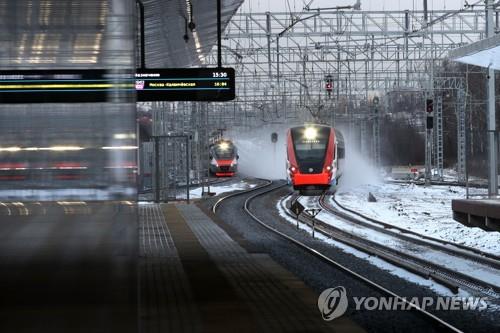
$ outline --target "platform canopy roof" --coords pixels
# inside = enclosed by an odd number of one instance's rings
[[[216,0],[143,0],[146,10],[146,51],[148,56],[147,61],[149,67],[183,67],[190,64],[197,65],[203,61],[204,56],[208,54],[217,41],[216,13],[217,14]],[[222,0],[222,26],[226,26],[244,0]],[[187,26],[191,14],[196,27],[193,33]],[[187,30],[189,38],[187,42],[183,39]]]
[[[486,68],[490,67],[496,70],[500,70],[500,35],[495,35],[495,36],[481,40],[477,42],[450,51],[449,56],[450,59],[463,63],[482,67]]]
[[[134,28],[139,26],[139,21],[134,12],[138,0],[22,0],[0,1],[0,68],[79,68],[104,67],[109,58],[106,48],[111,40],[125,43],[129,40],[139,40],[139,36],[121,35],[117,37],[110,24]],[[215,0],[141,0],[145,8],[146,52],[146,64],[150,68],[197,66],[203,62],[203,57],[207,55],[216,44],[217,38],[216,16],[217,10]],[[244,0],[222,0],[222,25],[226,26]],[[197,26],[193,30],[188,28],[188,22],[193,22]],[[110,19],[110,13],[115,16]],[[128,20],[122,23],[121,19]]]

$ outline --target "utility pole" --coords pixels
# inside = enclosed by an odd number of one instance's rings
[[[409,10],[405,10],[405,24],[404,53],[406,72],[405,85],[408,87],[410,79],[410,75],[409,54],[409,42],[410,22],[410,14]]]
[[[216,7],[217,5],[217,60],[218,68],[222,68],[222,21],[221,14],[222,16],[221,0],[217,0]]]
[[[497,146],[496,117],[495,112],[496,112],[495,97],[495,70],[488,66],[487,83],[487,124],[488,146],[488,161],[489,167],[488,171],[489,177],[489,196],[496,196],[498,192],[497,163],[498,159]],[[494,18],[494,0],[486,0],[486,20],[487,26],[486,28],[487,38],[495,36],[494,27],[495,23]]]
[[[336,110],[340,115],[340,99],[341,69],[341,61],[340,56],[341,58],[340,48],[337,42],[337,71],[336,92],[336,106],[333,112],[333,122],[334,126],[337,126],[336,121]]]
[[[381,164],[380,147],[380,134],[379,111],[379,99],[376,95],[372,100],[373,112],[373,132],[372,130],[373,136],[372,140],[373,144],[374,158],[375,167],[380,168]]]
[[[431,174],[432,152],[432,139],[433,135],[432,124],[433,118],[431,118],[432,111],[430,112],[426,108],[427,115],[425,143],[425,181],[426,185],[430,184],[432,175]],[[429,84],[427,93],[426,94],[426,104],[429,99],[433,99],[434,77],[434,61],[433,42],[433,38],[432,31],[429,36],[429,30],[427,29],[432,29],[432,27],[428,27],[428,21],[429,23],[427,0],[424,0],[424,23],[427,30],[424,36],[424,41],[426,36],[428,37],[430,36],[430,50],[431,56]]]
[[[266,12],[266,26],[267,46],[268,68],[268,71],[269,79],[272,80],[272,67],[271,48],[271,17],[270,12]]]

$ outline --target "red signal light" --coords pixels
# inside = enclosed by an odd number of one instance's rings
[[[431,99],[427,99],[426,102],[426,110],[428,113],[432,113],[433,111],[433,100]]]

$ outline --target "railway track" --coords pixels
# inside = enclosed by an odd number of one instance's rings
[[[394,184],[412,184],[420,186],[424,186],[427,185],[424,180],[393,180],[388,179],[384,180],[385,183]],[[434,180],[430,182],[430,185],[443,186],[448,186],[467,187],[467,185],[463,183],[456,181],[438,181]],[[489,188],[487,183],[483,184],[483,183],[470,182],[468,185],[469,188],[480,188],[485,189]]]
[[[446,247],[452,247],[469,253],[475,254],[479,260],[489,263],[500,269],[500,256],[499,256],[460,244],[425,235],[378,220],[348,208],[341,204],[333,195],[331,198],[332,202],[341,210],[337,209],[338,213],[343,215],[344,217],[349,218],[348,214],[342,213],[342,211],[352,214],[359,217],[351,220],[354,222],[367,227],[374,228],[373,224],[380,226],[377,230],[390,232],[397,231],[401,233],[401,238],[405,235],[414,237],[414,239],[422,239],[442,245],[443,249],[447,250]],[[321,197],[322,205],[328,205],[325,201],[325,196]],[[459,250],[454,253],[460,254]]]
[[[229,182],[237,180],[241,180],[242,179],[236,176],[234,177],[220,177],[216,178],[212,177],[208,182],[196,183],[194,183],[190,184],[190,188],[201,187],[202,185],[205,186],[211,186],[218,185]],[[160,187],[160,190],[185,190],[187,186],[185,185],[176,185],[178,186],[170,187]],[[139,190],[139,194],[144,194],[153,193],[153,189],[152,188],[148,188],[148,189],[140,191]]]
[[[318,197],[319,205],[326,211],[353,227],[362,227],[370,231],[371,238],[378,239],[377,233],[394,239],[388,246],[382,241],[375,241],[359,235],[351,229],[347,230],[330,224],[318,218],[314,220],[307,216],[301,216],[301,222],[312,228],[313,224],[316,231],[328,237],[364,252],[381,258],[388,262],[428,279],[430,278],[457,293],[460,287],[494,297],[499,297],[500,287],[486,281],[432,261],[425,258],[421,253],[426,253],[437,257],[442,256],[449,260],[462,260],[462,267],[473,265],[488,272],[491,268],[493,277],[495,272],[499,273],[500,263],[494,259],[481,257],[475,253],[467,253],[461,249],[456,249],[391,231],[380,227],[364,223],[360,223],[353,217],[333,209],[324,203],[324,197]],[[295,217],[284,204],[284,199],[281,206],[290,217]],[[400,244],[397,249],[390,244]],[[290,203],[294,198],[289,199]]]
[[[442,331],[457,332],[462,332],[461,330],[449,323],[415,304],[410,302],[404,297],[377,283],[368,277],[354,271],[340,263],[331,257],[322,253],[314,248],[304,243],[290,235],[276,229],[257,217],[250,207],[251,202],[257,198],[263,196],[280,189],[287,185],[285,184],[274,186],[272,181],[266,181],[266,183],[251,189],[231,194],[221,198],[212,206],[212,210],[215,214],[219,206],[225,201],[231,198],[242,195],[256,192],[246,199],[244,203],[244,211],[257,223],[267,230],[279,236],[310,254],[320,259],[327,264],[347,274],[383,295],[393,297],[407,305],[408,309],[415,311]]]

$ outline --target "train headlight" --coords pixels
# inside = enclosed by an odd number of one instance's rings
[[[317,138],[318,132],[316,128],[312,127],[307,127],[304,132],[304,136],[306,140],[310,141],[318,139]]]
[[[295,166],[291,166],[289,169],[291,173],[296,173],[297,172],[297,168]]]
[[[332,171],[333,167],[332,169],[332,166],[328,165],[327,167],[326,165],[326,170],[328,171]]]
[[[229,148],[229,144],[226,142],[222,142],[221,144],[220,142],[219,148],[224,151],[228,150]]]
[[[231,163],[231,167],[235,166],[237,164],[237,160],[238,159],[234,158]]]
[[[212,159],[210,163],[212,165],[218,167],[218,164],[216,159]]]

